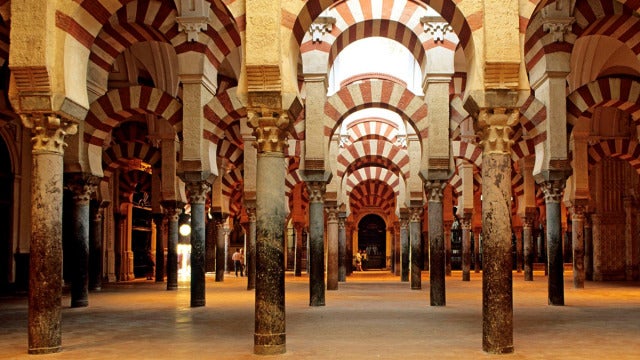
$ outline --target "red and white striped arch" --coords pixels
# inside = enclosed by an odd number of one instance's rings
[[[223,92],[217,94],[204,108],[204,116],[206,120],[204,126],[205,137],[216,144],[225,137],[225,134],[232,124],[237,123],[241,118],[245,118],[247,115],[246,109],[236,95],[237,87],[232,87]]]
[[[364,138],[369,138],[373,137],[386,139],[390,142],[394,143],[397,141],[398,129],[396,124],[383,118],[368,118],[352,122],[347,129],[349,142],[352,143]]]
[[[419,2],[410,0],[383,0],[376,2],[362,1],[352,2],[328,0],[308,0],[297,15],[292,14],[295,18],[295,22],[291,24],[283,20],[283,26],[290,27],[298,44],[303,44],[303,40],[313,21],[325,10],[335,4],[334,8],[341,6],[348,9],[343,10],[339,13],[340,17],[346,19],[382,19],[393,19],[401,23],[416,24],[420,25],[419,19],[411,19],[411,15],[416,12],[412,10],[423,7]],[[472,21],[475,26],[472,30],[467,19],[458,7],[457,3],[471,2],[474,0],[463,0],[459,1],[447,0],[435,0],[425,2],[445,19],[451,25],[458,37],[463,48],[468,50],[472,37],[472,32],[481,29],[482,21]],[[469,14],[470,18],[475,19],[480,14]],[[284,20],[289,17],[282,16]]]
[[[590,166],[593,166],[604,158],[609,157],[618,158],[627,161],[640,175],[640,145],[637,141],[633,141],[628,139],[612,139],[608,140],[604,140],[589,146],[588,153],[588,161]]]
[[[353,168],[359,161],[365,163],[373,163],[382,165],[389,162],[395,165],[399,170],[399,175],[406,179],[410,176],[410,158],[406,149],[404,149],[390,142],[382,140],[369,139],[356,142],[343,149],[339,154],[337,158],[337,162],[336,175],[341,179],[348,170]]]
[[[243,179],[243,167],[239,166],[229,171],[224,174],[221,180],[221,192],[223,197],[225,197],[222,201],[227,201],[231,198],[234,191],[237,187],[242,187]]]
[[[85,141],[92,146],[101,147],[113,128],[136,114],[150,113],[168,121],[179,134],[182,130],[182,105],[174,98],[159,89],[143,86],[133,86],[110,91],[92,103],[85,119]]]
[[[396,204],[396,195],[391,186],[379,180],[368,180],[357,185],[348,195],[350,207],[352,213],[357,213],[360,209],[367,208],[376,208],[380,209],[386,214],[391,214],[395,212]]]
[[[472,164],[476,167],[480,169],[482,164],[482,149],[476,144],[463,141],[452,141],[452,153],[454,158],[459,159],[463,159]]]
[[[613,107],[629,113],[636,123],[640,118],[640,82],[629,79],[615,78],[604,78],[589,83],[579,88],[568,96],[567,101],[567,122],[574,126],[580,117],[584,117],[591,118],[594,107]]]
[[[295,186],[303,181],[299,173],[298,169],[294,169],[296,170],[287,171],[285,177],[285,195],[289,197],[290,197]]]
[[[216,151],[219,158],[225,159],[235,166],[238,166],[243,160],[243,153],[244,155],[243,149],[238,146],[227,139],[222,139],[218,144]]]
[[[373,79],[357,84],[352,84],[341,89],[336,93],[328,98],[325,107],[325,136],[331,137],[340,123],[349,115],[357,111],[367,108],[385,108],[396,112],[415,128],[421,139],[425,139],[428,133],[427,122],[427,108],[424,98],[414,94],[405,87],[394,82],[386,80]]]
[[[346,180],[345,192],[349,193],[359,184],[369,180],[379,180],[391,186],[397,197],[400,193],[400,178],[394,173],[385,168],[371,166],[369,167],[359,169],[349,174]]]
[[[161,152],[157,149],[146,144],[138,142],[128,142],[126,143],[119,143],[112,146],[105,150],[102,158],[105,176],[103,177],[103,181],[108,181],[108,180],[117,168],[123,165],[127,166],[127,164],[123,164],[122,160],[138,159],[150,165],[154,168],[161,162]]]

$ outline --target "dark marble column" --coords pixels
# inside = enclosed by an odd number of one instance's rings
[[[346,247],[346,252],[347,260],[346,264],[347,276],[351,275],[353,272],[353,223],[350,221],[345,221],[345,225]]]
[[[90,207],[91,217],[89,258],[90,256],[89,269],[89,290],[94,291],[101,291],[103,266],[103,217],[101,208],[95,201]]]
[[[304,224],[300,222],[294,223],[295,237],[295,255],[294,272],[294,276],[301,277],[302,273],[302,268],[303,238],[303,234]]]
[[[186,188],[189,195],[189,200],[191,207],[191,235],[190,239],[191,245],[191,281],[190,285],[191,291],[191,299],[190,303],[191,307],[197,307],[204,306],[206,302],[205,295],[205,204],[208,193],[211,188],[210,184],[204,180],[197,182],[191,182],[186,184]]]
[[[480,240],[481,228],[476,228],[473,232],[472,237],[473,235],[474,251],[473,249],[474,255],[474,271],[475,273],[479,273],[481,269],[481,263],[480,244]]]
[[[409,238],[411,250],[410,281],[411,289],[416,290],[421,289],[422,248],[421,237],[421,230],[423,209],[420,205],[419,207],[413,207],[409,208]]]
[[[61,348],[61,310],[62,288],[62,232],[63,156],[66,145],[64,136],[76,134],[77,126],[73,123],[60,118],[54,115],[48,116],[40,114],[22,114],[23,125],[32,130],[31,222],[30,257],[28,313],[28,353],[33,354],[42,354],[58,352]]]
[[[216,273],[216,243],[217,239],[216,226],[215,220],[213,219],[213,215],[210,211],[206,223],[205,254],[205,269],[207,273]]]
[[[410,254],[409,231],[409,222],[408,213],[401,211],[400,224],[400,232],[401,254],[401,282],[409,282],[410,264]]]
[[[256,210],[254,201],[245,201],[245,205],[249,220],[249,225],[247,247],[245,263],[247,267],[245,273],[247,277],[247,290],[251,290],[255,289],[256,283]]]
[[[523,249],[522,228],[520,227],[516,227],[512,229],[512,230],[515,237],[516,247],[516,259],[515,257],[516,265],[516,270],[518,273],[522,272],[523,266]]]
[[[260,111],[254,110],[249,112],[249,125],[253,128],[256,139],[257,155],[256,178],[256,270],[254,353],[263,355],[280,354],[286,352],[285,311],[285,291],[284,277],[285,273],[284,250],[286,209],[285,204],[285,170],[284,149],[286,145],[287,132],[290,122],[286,114],[278,115],[278,111]]]
[[[565,182],[565,179],[544,182],[542,187],[545,195],[547,232],[546,230],[547,248],[548,280],[548,301],[549,305],[564,305],[564,281],[563,274],[564,268],[562,242],[561,212],[560,203]]]
[[[338,208],[334,206],[326,206],[327,224],[327,290],[338,290],[338,275],[339,261],[338,238]]]
[[[585,213],[584,233],[585,247],[585,256],[584,260],[585,266],[585,279],[591,281],[593,280],[593,240],[592,233],[591,214]]]
[[[533,211],[528,211],[525,215],[523,223],[523,241],[524,263],[524,281],[533,281],[533,266],[535,254],[533,247],[533,231],[534,215],[535,215]]]
[[[309,276],[310,292],[310,306],[325,306],[324,253],[324,197],[326,182],[322,181],[313,181],[308,183],[310,201],[309,208],[309,250],[310,272]]]
[[[212,214],[212,220],[210,220],[214,222],[214,233],[216,249],[215,252],[215,282],[224,282],[225,264],[226,260],[225,255],[225,237],[224,224],[226,219],[223,214],[218,212]]]
[[[164,234],[164,229],[163,225],[164,219],[164,215],[159,213],[153,215],[153,219],[155,224],[156,230],[156,245],[155,278],[155,282],[164,282],[165,272],[165,257]]]
[[[572,239],[573,261],[573,284],[575,289],[584,288],[585,277],[584,258],[584,207],[575,205],[571,208],[572,218]]]
[[[452,258],[452,251],[451,247],[452,233],[451,228],[454,221],[443,221],[444,244],[445,248],[445,276],[451,276],[452,266],[451,260]]]
[[[512,131],[511,126],[517,123],[519,113],[517,109],[494,108],[490,109],[482,109],[478,117],[478,124],[482,129],[482,138],[481,145],[483,149],[482,170],[483,184],[482,188],[483,274],[483,350],[488,353],[501,354],[513,352],[513,305],[512,272],[511,207],[511,144],[510,135]]]
[[[429,262],[430,286],[430,306],[446,306],[445,280],[445,250],[443,220],[443,206],[442,202],[443,196],[443,190],[446,184],[444,181],[433,180],[425,183],[425,188],[428,204],[428,216],[429,230],[430,252]]]
[[[346,213],[341,211],[338,215],[338,255],[339,259],[338,270],[338,282],[346,282],[347,263],[351,259],[347,257],[346,236],[345,227]]]
[[[167,264],[166,268],[167,286],[167,290],[178,290],[178,257],[177,250],[179,238],[179,216],[182,212],[182,207],[180,203],[167,201],[162,203],[167,221],[168,232],[167,237]]]
[[[471,241],[470,237],[471,233],[471,225],[472,213],[464,213],[461,219],[462,239],[462,281],[470,281],[471,257]]]
[[[393,229],[393,244],[394,248],[393,255],[393,273],[396,277],[401,275],[401,260],[400,227],[400,221],[395,221]]]
[[[73,265],[71,279],[71,307],[88,307],[89,248],[90,208],[91,195],[95,190],[95,186],[92,179],[82,174],[68,174],[67,185],[73,195],[73,205],[72,214],[74,227],[73,230],[73,243],[71,247],[72,259]]]

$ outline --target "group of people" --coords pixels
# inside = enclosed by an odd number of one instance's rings
[[[368,259],[366,250],[359,250],[355,255],[355,267],[356,271],[363,271],[363,264],[366,268],[366,264]]]

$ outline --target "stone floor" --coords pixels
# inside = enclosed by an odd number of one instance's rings
[[[471,282],[462,282],[459,271],[447,278],[447,307],[429,307],[428,273],[423,273],[423,290],[410,290],[409,285],[386,273],[370,271],[353,275],[335,291],[327,291],[325,307],[309,307],[308,278],[286,277],[287,354],[277,356],[252,355],[254,318],[253,291],[246,291],[246,278],[226,277],[224,282],[217,284],[211,276],[207,275],[207,306],[190,309],[188,284],[182,284],[178,291],[166,292],[163,285],[146,280],[108,285],[100,292],[90,293],[90,307],[70,309],[68,296],[63,297],[63,352],[47,355],[27,355],[27,298],[0,298],[0,359],[154,359],[499,359],[640,359],[640,283],[587,283],[585,289],[573,290],[569,271],[565,277],[565,307],[547,306],[547,283],[543,273],[536,272],[534,282],[524,282],[522,273],[514,273],[514,355],[488,355],[482,352],[481,274],[472,274]]]

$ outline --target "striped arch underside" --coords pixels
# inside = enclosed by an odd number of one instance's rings
[[[595,107],[614,107],[630,114],[636,124],[640,118],[640,82],[624,78],[603,78],[589,83],[579,88],[568,96],[567,101],[567,122],[573,126],[581,118],[591,118]]]
[[[359,184],[348,194],[352,213],[356,213],[363,208],[380,208],[385,214],[390,214],[394,212],[396,207],[396,195],[393,189],[387,184],[379,180],[368,180]]]

